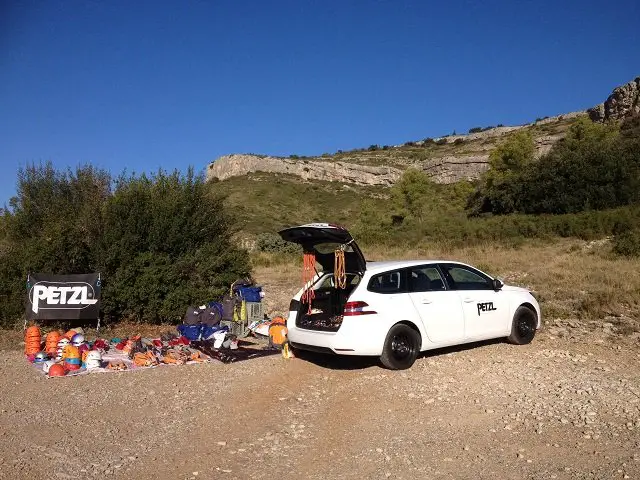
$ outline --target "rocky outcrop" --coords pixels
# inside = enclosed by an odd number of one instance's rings
[[[330,161],[284,158],[243,154],[235,154],[220,157],[209,165],[207,171],[207,181],[215,178],[221,180],[254,172],[265,172],[296,175],[306,180],[314,180],[335,181],[360,185],[392,185],[401,175],[401,170],[386,166],[372,166],[336,161]]]
[[[429,175],[434,182],[447,184],[456,182],[462,180],[473,180],[478,178],[482,173],[488,169],[488,164],[489,154],[484,155],[447,156],[429,159],[422,164],[423,171]]]
[[[634,80],[624,85],[615,88],[606,101],[588,110],[588,113],[592,121],[600,122],[613,121],[618,121],[634,115],[640,114],[640,76]]]

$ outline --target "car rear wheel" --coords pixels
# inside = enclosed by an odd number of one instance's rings
[[[535,312],[529,308],[521,305],[515,312],[513,320],[511,334],[507,339],[511,344],[522,345],[530,343],[533,339],[535,335],[537,326],[537,318]]]
[[[408,369],[413,365],[420,351],[420,334],[410,327],[404,324],[396,324],[388,332],[380,359],[383,366],[389,369],[396,370]]]

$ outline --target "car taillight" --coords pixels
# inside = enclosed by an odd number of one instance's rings
[[[343,315],[346,316],[355,316],[364,315],[375,314],[378,312],[371,310],[366,310],[369,306],[366,302],[360,301],[356,301],[352,302],[347,302],[345,305]]]

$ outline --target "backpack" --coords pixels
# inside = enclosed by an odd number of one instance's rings
[[[287,334],[288,332],[285,319],[281,317],[275,317],[272,321],[268,331],[269,333],[269,346],[281,349],[287,341]]]
[[[222,312],[221,319],[227,321],[232,321],[234,317],[234,313],[237,302],[237,298],[228,294],[223,297],[222,304]]]

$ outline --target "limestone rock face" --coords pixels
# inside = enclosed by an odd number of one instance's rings
[[[423,171],[429,175],[434,182],[443,184],[454,183],[461,180],[473,180],[478,178],[482,173],[488,169],[489,154],[484,155],[447,156],[430,159],[423,164]]]
[[[638,77],[630,82],[614,89],[612,93],[605,102],[594,107],[587,111],[592,121],[603,122],[611,120],[616,121],[621,120],[634,115],[640,114],[640,77]]]
[[[312,179],[316,180],[335,181],[360,185],[380,185],[389,186],[396,182],[401,175],[401,170],[386,166],[371,166],[335,161],[330,161],[282,158],[244,154],[233,154],[220,157],[209,165],[207,171],[207,181],[216,178],[221,180],[254,172],[266,172],[296,175],[306,180]]]

